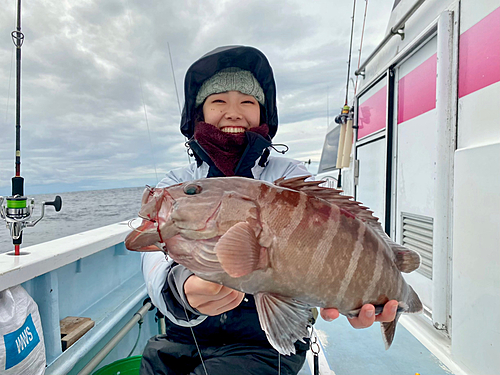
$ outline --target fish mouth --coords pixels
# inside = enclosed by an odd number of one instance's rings
[[[136,228],[131,228],[134,230],[128,234],[125,240],[125,245],[128,250],[135,251],[157,251],[162,250],[156,244],[160,242],[160,236],[158,231],[156,222],[151,220],[143,220],[140,226]],[[129,226],[131,226],[131,222],[129,222]]]
[[[172,195],[164,188],[160,191],[147,187],[143,195],[141,211],[138,216],[142,219],[141,224],[136,228],[132,226],[133,219],[129,222],[129,226],[133,231],[129,233],[125,240],[125,245],[127,249],[134,251],[166,251],[165,246],[165,240],[179,233],[179,231],[171,217],[172,211],[176,201]]]

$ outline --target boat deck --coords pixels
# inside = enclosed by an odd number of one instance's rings
[[[376,375],[380,374],[389,375],[447,375],[454,374],[447,367],[421,343],[399,322],[394,341],[390,349],[386,351],[381,334],[380,324],[376,323],[370,328],[359,330],[353,329],[345,317],[341,317],[331,324],[319,318],[314,328],[321,344],[322,352],[319,357],[320,375],[358,375],[365,374]],[[299,375],[312,375],[312,356],[308,354],[308,358]]]

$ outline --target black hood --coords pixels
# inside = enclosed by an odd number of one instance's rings
[[[194,132],[195,120],[194,116],[196,96],[204,81],[212,76],[217,72],[228,67],[237,67],[251,72],[260,84],[263,90],[265,97],[265,107],[267,119],[267,124],[269,127],[269,135],[272,139],[277,132],[278,120],[276,104],[276,88],[272,69],[267,59],[263,53],[253,47],[243,46],[222,46],[208,53],[191,65],[186,74],[184,83],[185,101],[180,125],[181,131],[188,139],[192,139]]]

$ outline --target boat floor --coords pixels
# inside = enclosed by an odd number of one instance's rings
[[[417,374],[426,375],[449,375],[453,373],[408,331],[402,324],[398,325],[393,343],[389,350],[385,350],[380,328],[380,324],[376,323],[370,328],[358,330],[352,328],[346,318],[342,317],[330,323],[319,318],[314,327],[320,340],[322,355],[319,356],[320,370],[320,375],[358,375],[365,374],[376,375],[380,374],[389,375],[413,375]],[[298,375],[312,375],[312,355],[308,354],[308,359]]]

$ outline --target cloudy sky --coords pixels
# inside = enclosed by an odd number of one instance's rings
[[[277,84],[280,127],[274,142],[287,144],[291,149],[286,156],[304,161],[311,159],[310,172],[316,172],[328,123],[338,112],[344,101],[352,6],[352,1],[332,0],[294,1],[184,0],[22,0],[22,31],[25,35],[22,53],[21,175],[25,178],[25,194],[48,193],[153,185],[169,170],[189,163],[183,139],[179,131],[180,115],[175,86],[183,104],[183,77],[190,64],[207,52],[221,45],[250,45],[264,51],[273,67]],[[15,171],[15,48],[9,35],[16,25],[16,0],[2,0],[0,19],[0,195],[10,195],[11,178]],[[369,1],[363,54],[366,58],[384,36],[393,0]],[[357,66],[358,53],[365,0],[357,0],[357,7],[353,51],[353,68]],[[168,46],[172,54],[173,75]]]

